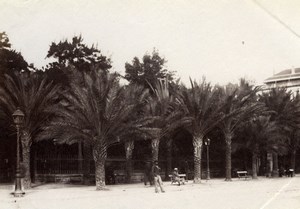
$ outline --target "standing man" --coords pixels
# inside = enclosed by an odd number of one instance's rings
[[[162,186],[162,180],[160,174],[160,170],[161,170],[159,166],[158,165],[158,161],[155,161],[153,167],[152,171],[153,170],[154,181],[155,189],[155,193],[158,193],[159,192],[158,187],[159,185],[161,192],[165,193],[163,192],[165,192]]]

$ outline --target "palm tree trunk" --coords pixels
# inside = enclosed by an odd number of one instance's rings
[[[22,174],[24,175],[23,182],[24,189],[27,189],[31,187],[31,181],[30,164],[30,148],[31,140],[29,136],[26,132],[23,132],[23,136],[21,137],[22,149],[22,159],[23,157],[22,165],[23,169],[24,169]]]
[[[273,155],[273,163],[274,163],[273,167],[274,165],[273,170],[273,177],[278,177],[279,175],[278,169],[279,171],[278,166],[278,155],[279,154],[275,153]]]
[[[105,163],[107,156],[107,148],[105,145],[102,145],[94,147],[93,152],[94,159],[95,163],[95,174],[96,190],[104,190],[106,189],[105,184]]]
[[[101,158],[95,161],[95,174],[96,186],[96,190],[104,190],[105,188],[105,159]]]
[[[84,157],[83,162],[84,160],[83,165],[83,184],[88,185],[90,184],[90,160],[92,159],[91,152],[91,148],[90,144],[86,143],[88,142],[83,142],[83,159]]]
[[[258,175],[263,176],[263,175],[266,176],[266,172],[267,164],[266,155],[264,151],[262,154],[261,152],[261,158],[260,156],[261,162],[261,166],[260,166],[258,171]]]
[[[174,140],[170,139],[167,142],[166,152],[168,153],[166,153],[167,157],[167,166],[165,178],[166,180],[168,179],[168,175],[171,174],[172,170],[172,141]]]
[[[292,150],[291,157],[291,162],[290,167],[292,170],[293,168],[295,172],[295,165],[296,161],[295,163],[296,159],[296,150]]]
[[[271,177],[272,176],[273,168],[273,156],[271,152],[267,152],[267,177]]]
[[[252,177],[253,179],[257,179],[257,157],[258,149],[258,145],[256,144],[254,149],[252,153]]]
[[[159,147],[159,141],[160,143],[159,139],[155,138],[157,139],[152,139],[151,143],[152,149],[152,160],[153,162],[158,161]]]
[[[134,141],[132,140],[128,140],[130,141],[126,141],[125,144],[126,160],[126,182],[129,183],[131,182],[132,166],[132,155],[134,147]]]
[[[201,157],[203,141],[203,137],[193,137],[194,156],[194,183],[201,183]]]
[[[226,150],[226,154],[225,152],[226,158],[226,176],[225,181],[229,181],[233,180],[231,178],[231,163],[232,165],[231,158],[231,154],[232,152],[231,147],[232,139],[232,135],[231,133],[227,133],[225,134]]]

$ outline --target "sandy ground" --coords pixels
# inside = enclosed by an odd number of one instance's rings
[[[179,186],[170,184],[170,182],[164,182],[164,187],[167,193],[154,193],[154,187],[146,186],[142,184],[118,185],[108,186],[109,191],[95,191],[95,186],[81,186],[57,184],[53,184],[41,185],[27,191],[25,196],[21,198],[15,198],[10,193],[13,189],[13,185],[0,185],[0,209],[99,209],[97,208],[106,209],[187,209],[201,208],[210,209],[300,209],[300,176],[292,178],[261,178],[257,180],[250,180],[234,179],[230,182],[226,182],[222,179],[203,180],[201,184],[193,184],[191,180],[185,185]]]

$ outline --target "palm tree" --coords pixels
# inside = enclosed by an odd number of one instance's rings
[[[30,169],[30,149],[33,142],[36,139],[37,135],[48,120],[55,116],[55,112],[53,112],[52,106],[58,102],[58,94],[60,90],[59,86],[46,81],[46,79],[34,73],[16,73],[11,76],[5,74],[5,79],[3,83],[0,87],[0,106],[6,115],[6,121],[11,124],[13,123],[11,114],[19,107],[25,113],[25,118],[21,132],[22,153],[23,163],[25,169],[24,184],[24,188],[29,188],[31,184]]]
[[[280,124],[277,124],[277,129],[279,129],[274,137],[269,137],[266,144],[265,148],[267,152],[271,157],[273,168],[270,167],[268,173],[268,175],[272,174],[273,177],[278,177],[279,175],[278,155],[286,155],[288,152],[288,141],[289,139],[286,131],[281,128]]]
[[[296,126],[298,127],[291,128],[291,130],[289,132],[289,148],[291,155],[290,164],[290,168],[295,170],[296,158],[296,154],[297,150],[300,146],[300,133],[298,129],[299,125]],[[300,104],[300,96],[298,91],[296,94],[297,95],[293,97],[293,102],[299,104]]]
[[[266,93],[263,93],[260,97],[260,101],[265,103],[266,107],[273,112],[270,119],[271,121],[275,121],[279,126],[282,132],[286,133],[290,132],[295,129],[297,129],[300,123],[300,105],[298,97],[293,96],[292,92],[287,90],[286,88],[275,88]],[[274,158],[274,167],[273,171],[274,171],[273,175],[278,177],[278,167],[277,154],[281,152],[281,153],[285,153],[287,146],[287,141],[286,137],[275,140],[270,141],[269,145],[269,149],[272,150]]]
[[[225,115],[229,116],[224,119],[218,126],[222,131],[224,135],[226,146],[226,176],[225,181],[231,181],[231,152],[232,138],[234,137],[235,131],[243,122],[245,122],[259,112],[264,111],[264,107],[262,103],[258,103],[256,100],[256,94],[259,90],[258,88],[254,88],[247,82],[242,78],[239,86],[228,84],[223,90],[224,103],[224,107],[222,110]]]
[[[64,103],[56,110],[60,115],[59,119],[51,123],[44,131],[44,135],[52,134],[52,137],[59,139],[60,143],[73,143],[81,140],[91,145],[95,164],[95,173],[96,189],[101,190],[105,189],[105,163],[107,156],[107,149],[114,144],[118,143],[129,135],[138,134],[147,134],[148,129],[146,127],[150,120],[146,117],[138,118],[133,120],[131,116],[135,114],[137,105],[126,102],[126,91],[125,87],[121,87],[118,82],[118,76],[115,74],[110,74],[101,70],[96,69],[89,72],[83,73],[82,83],[78,84],[74,79],[71,83],[70,92],[64,96]]]
[[[181,106],[182,114],[177,116],[177,120],[172,120],[173,122],[168,125],[167,129],[173,130],[181,126],[187,130],[191,134],[193,138],[194,156],[194,183],[201,183],[201,156],[203,140],[206,135],[224,119],[225,115],[221,112],[222,104],[220,99],[218,90],[212,88],[212,86],[203,79],[202,83],[198,84],[197,82],[191,82],[191,89],[182,86],[180,94],[181,94],[180,98],[176,99],[180,106]]]
[[[130,115],[130,120],[136,120],[140,117],[143,117],[145,114],[145,107],[147,100],[149,91],[143,87],[137,84],[129,84],[129,85],[125,87],[125,98],[126,98],[125,102],[129,105],[135,104],[136,109],[135,109],[134,113]],[[131,179],[132,167],[132,157],[134,146],[134,141],[137,140],[143,140],[147,136],[145,135],[142,136],[138,135],[132,134],[127,136],[123,139],[125,147],[126,161],[126,179],[127,183],[130,183]]]
[[[154,88],[152,88],[153,95],[149,99],[147,106],[147,111],[149,116],[155,120],[152,125],[158,132],[151,134],[156,137],[151,140],[152,154],[152,162],[158,161],[159,148],[160,140],[167,139],[170,135],[169,131],[162,134],[165,127],[168,123],[172,123],[172,117],[175,112],[174,106],[175,98],[174,96],[175,92],[171,93],[169,89],[169,83],[167,79],[161,79],[156,82]]]
[[[288,139],[289,148],[291,155],[290,164],[290,168],[295,170],[296,160],[296,153],[298,149],[300,146],[300,131],[298,129],[294,129],[290,131],[289,140]]]
[[[282,128],[297,128],[297,127],[300,123],[300,101],[297,95],[296,98],[291,91],[287,91],[287,89],[285,88],[274,88],[269,91],[271,92],[264,93],[260,96],[259,100],[264,103],[269,110],[273,112],[270,119],[271,119],[271,121],[277,120],[279,124],[283,125]]]
[[[270,121],[270,116],[265,116],[262,115],[255,117],[247,122],[248,123],[243,124],[242,131],[244,139],[244,146],[252,151],[252,177],[253,179],[257,179],[257,164],[258,156],[260,155],[262,147],[265,147],[270,140],[276,138],[281,137],[281,134],[276,123],[274,121]]]

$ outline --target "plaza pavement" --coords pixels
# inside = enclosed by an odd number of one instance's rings
[[[25,196],[21,198],[15,198],[10,193],[13,189],[13,185],[0,185],[0,209],[99,209],[182,209],[243,209],[300,209],[300,176],[291,178],[266,178],[262,177],[257,180],[252,180],[234,179],[230,182],[226,182],[222,179],[203,180],[201,184],[193,184],[191,180],[185,185],[180,186],[170,185],[170,182],[164,182],[166,193],[154,193],[154,187],[147,186],[145,187],[142,183],[126,185],[127,184],[108,186],[109,191],[95,191],[95,186],[84,186],[61,184],[51,184],[41,185],[27,191]]]

